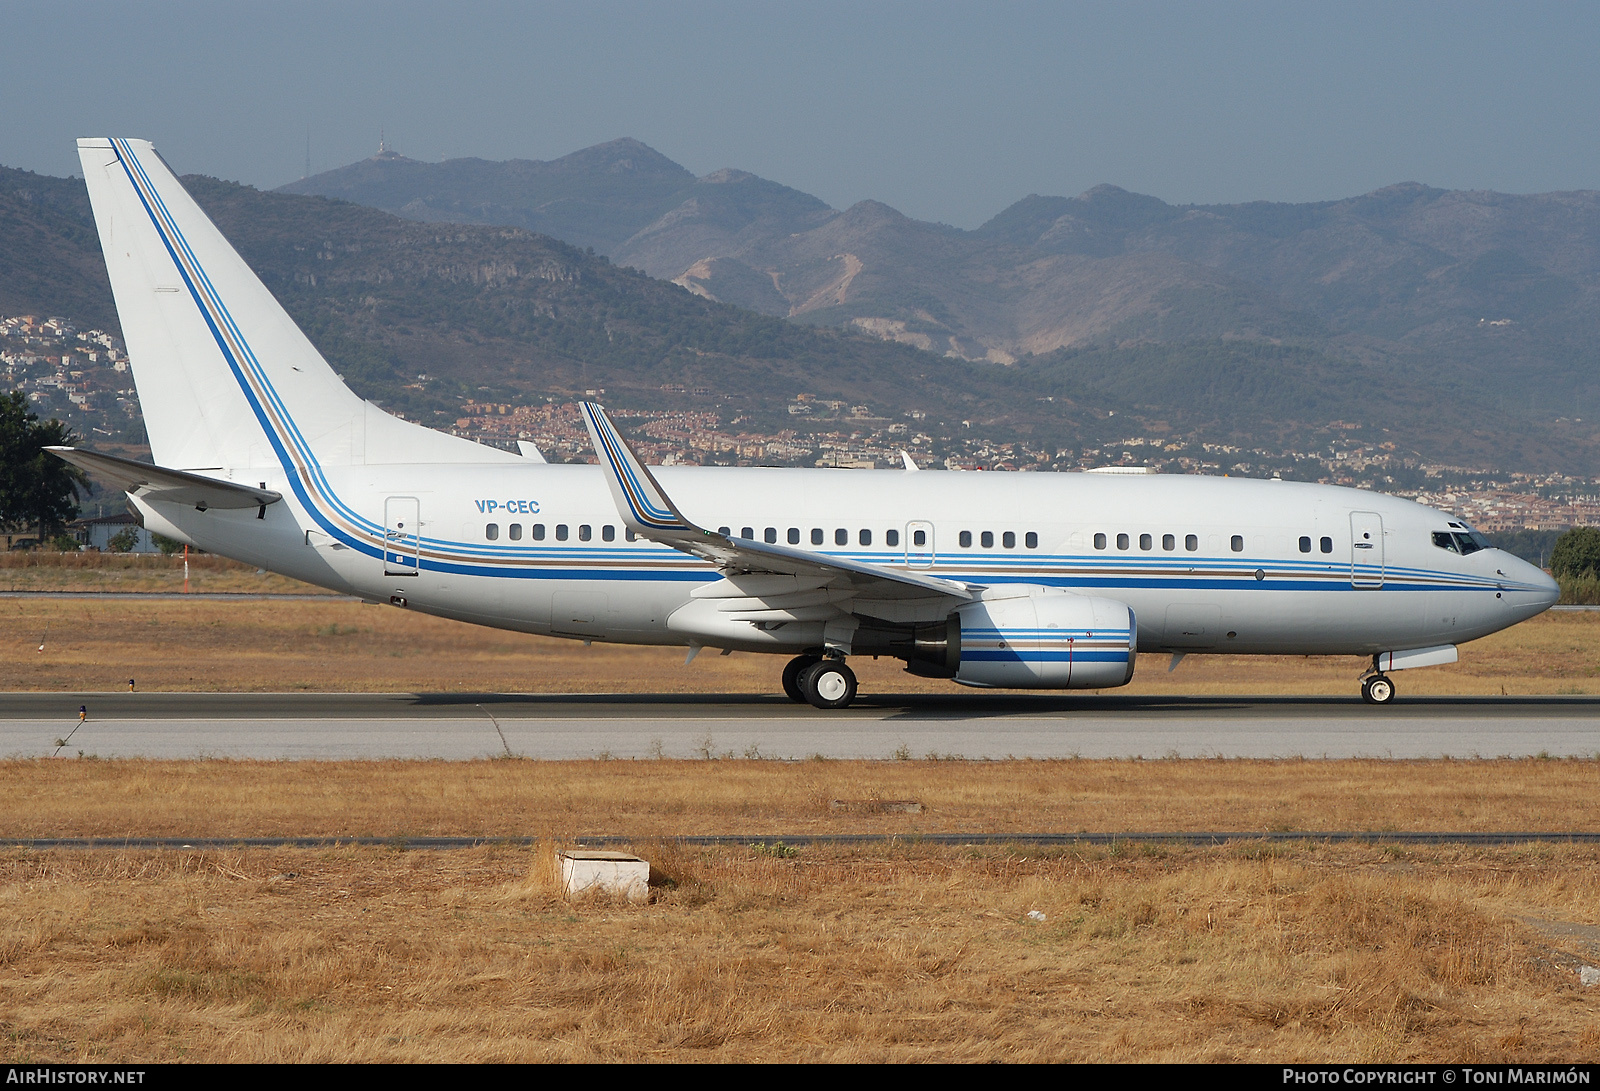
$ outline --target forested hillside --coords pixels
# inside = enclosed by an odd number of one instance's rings
[[[1006,363],[970,360],[885,339],[857,322],[839,326],[797,323],[711,299],[543,235],[509,227],[414,221],[343,201],[276,193],[191,175],[185,184],[359,393],[430,423],[453,422],[465,403],[565,399],[603,388],[610,403],[643,408],[714,407],[771,431],[793,424],[785,408],[798,394],[868,406],[883,418],[922,413],[920,427],[952,434],[1029,437],[1040,446],[1090,444],[1129,434],[1187,435],[1196,440],[1314,450],[1331,421],[1357,424],[1370,441],[1464,465],[1595,472],[1600,438],[1565,405],[1562,420],[1526,407],[1541,389],[1539,373],[1525,368],[1503,398],[1460,368],[1418,351],[1397,362],[1393,349],[1332,332],[1328,318],[1282,305],[1256,287],[1210,274],[1154,294],[1157,309],[1122,319],[1104,335]],[[0,169],[0,313],[60,314],[114,331],[116,322],[82,182]],[[854,218],[892,224],[892,209]],[[941,227],[946,246],[956,246],[959,233]],[[1249,328],[1216,319],[1224,310]]]

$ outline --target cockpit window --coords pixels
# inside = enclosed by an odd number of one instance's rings
[[[1493,548],[1492,543],[1480,532],[1469,529],[1444,532],[1432,532],[1432,542],[1437,547],[1464,555],[1469,555],[1485,549]],[[1460,524],[1451,523],[1451,527],[1459,527]]]

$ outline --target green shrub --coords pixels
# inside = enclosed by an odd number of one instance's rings
[[[1561,536],[1555,543],[1550,556],[1551,571],[1555,576],[1579,579],[1600,577],[1600,527],[1574,527]]]
[[[128,527],[109,538],[107,542],[107,548],[113,553],[128,553],[138,544],[138,532],[136,527]]]

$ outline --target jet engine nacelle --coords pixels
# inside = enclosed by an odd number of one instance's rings
[[[1111,688],[1128,684],[1134,673],[1137,642],[1136,618],[1132,609],[1123,602],[1042,587],[1012,597],[986,599],[960,607],[955,613],[960,625],[959,664],[953,680],[971,686],[1021,688]]]

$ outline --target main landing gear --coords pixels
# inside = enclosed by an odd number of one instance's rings
[[[1376,705],[1386,705],[1393,701],[1396,691],[1393,681],[1388,677],[1382,674],[1372,674],[1362,680],[1362,698],[1366,703]]]
[[[857,691],[857,679],[843,659],[828,659],[815,655],[801,655],[790,661],[783,673],[784,692],[794,701],[825,709],[845,708],[852,703]]]

